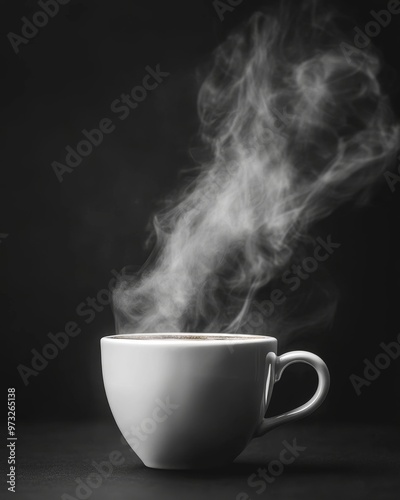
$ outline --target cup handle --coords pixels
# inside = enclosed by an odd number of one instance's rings
[[[273,353],[268,354],[266,360],[266,364],[269,371],[267,378],[267,385],[265,399],[265,408],[267,408],[269,403],[274,382],[279,381],[284,370],[292,363],[302,362],[310,365],[316,370],[318,377],[318,386],[312,398],[304,404],[290,411],[284,413],[280,415],[263,419],[258,426],[255,432],[254,437],[260,436],[280,425],[284,423],[308,416],[320,406],[326,397],[330,384],[330,377],[328,369],[326,365],[322,359],[316,355],[306,351],[292,351],[279,356]]]

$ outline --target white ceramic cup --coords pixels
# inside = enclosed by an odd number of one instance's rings
[[[304,351],[293,351],[277,356],[277,339],[271,337],[234,334],[140,334],[107,336],[101,339],[102,371],[107,398],[115,420],[124,437],[147,467],[165,469],[189,469],[222,465],[230,462],[241,453],[252,438],[260,436],[279,425],[309,415],[323,402],[329,389],[330,377],[326,364],[317,355]],[[265,418],[275,382],[279,380],[286,367],[295,362],[302,362],[313,366],[318,375],[318,386],[314,395],[308,402],[297,408],[275,417]]]

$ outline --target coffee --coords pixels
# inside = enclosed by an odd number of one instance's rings
[[[210,334],[159,334],[149,334],[145,335],[141,334],[126,334],[122,335],[116,335],[111,338],[117,339],[130,340],[260,340],[266,337],[263,336],[247,335],[239,335],[241,334],[234,335],[226,334],[228,335]]]

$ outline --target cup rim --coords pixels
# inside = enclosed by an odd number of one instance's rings
[[[271,336],[250,334],[230,333],[203,333],[181,332],[166,332],[150,333],[138,333],[116,334],[105,336],[101,338],[101,342],[115,342],[133,345],[132,343],[153,345],[157,344],[170,345],[194,345],[198,346],[205,345],[228,345],[244,343],[245,344],[269,342],[277,342],[276,338]],[[200,339],[197,337],[218,337],[214,338]],[[184,336],[184,338],[173,338],[179,335]],[[134,338],[136,335],[142,338]],[[162,336],[164,338],[153,338]],[[143,336],[148,337],[144,339]]]

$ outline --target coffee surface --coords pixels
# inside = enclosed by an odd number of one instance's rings
[[[254,340],[263,338],[262,336],[248,335],[219,335],[217,334],[213,335],[203,334],[205,335],[187,334],[173,334],[169,335],[157,334],[150,334],[146,335],[142,334],[126,334],[122,335],[116,335],[111,338],[115,339],[144,340],[209,340],[245,340],[252,339]]]

